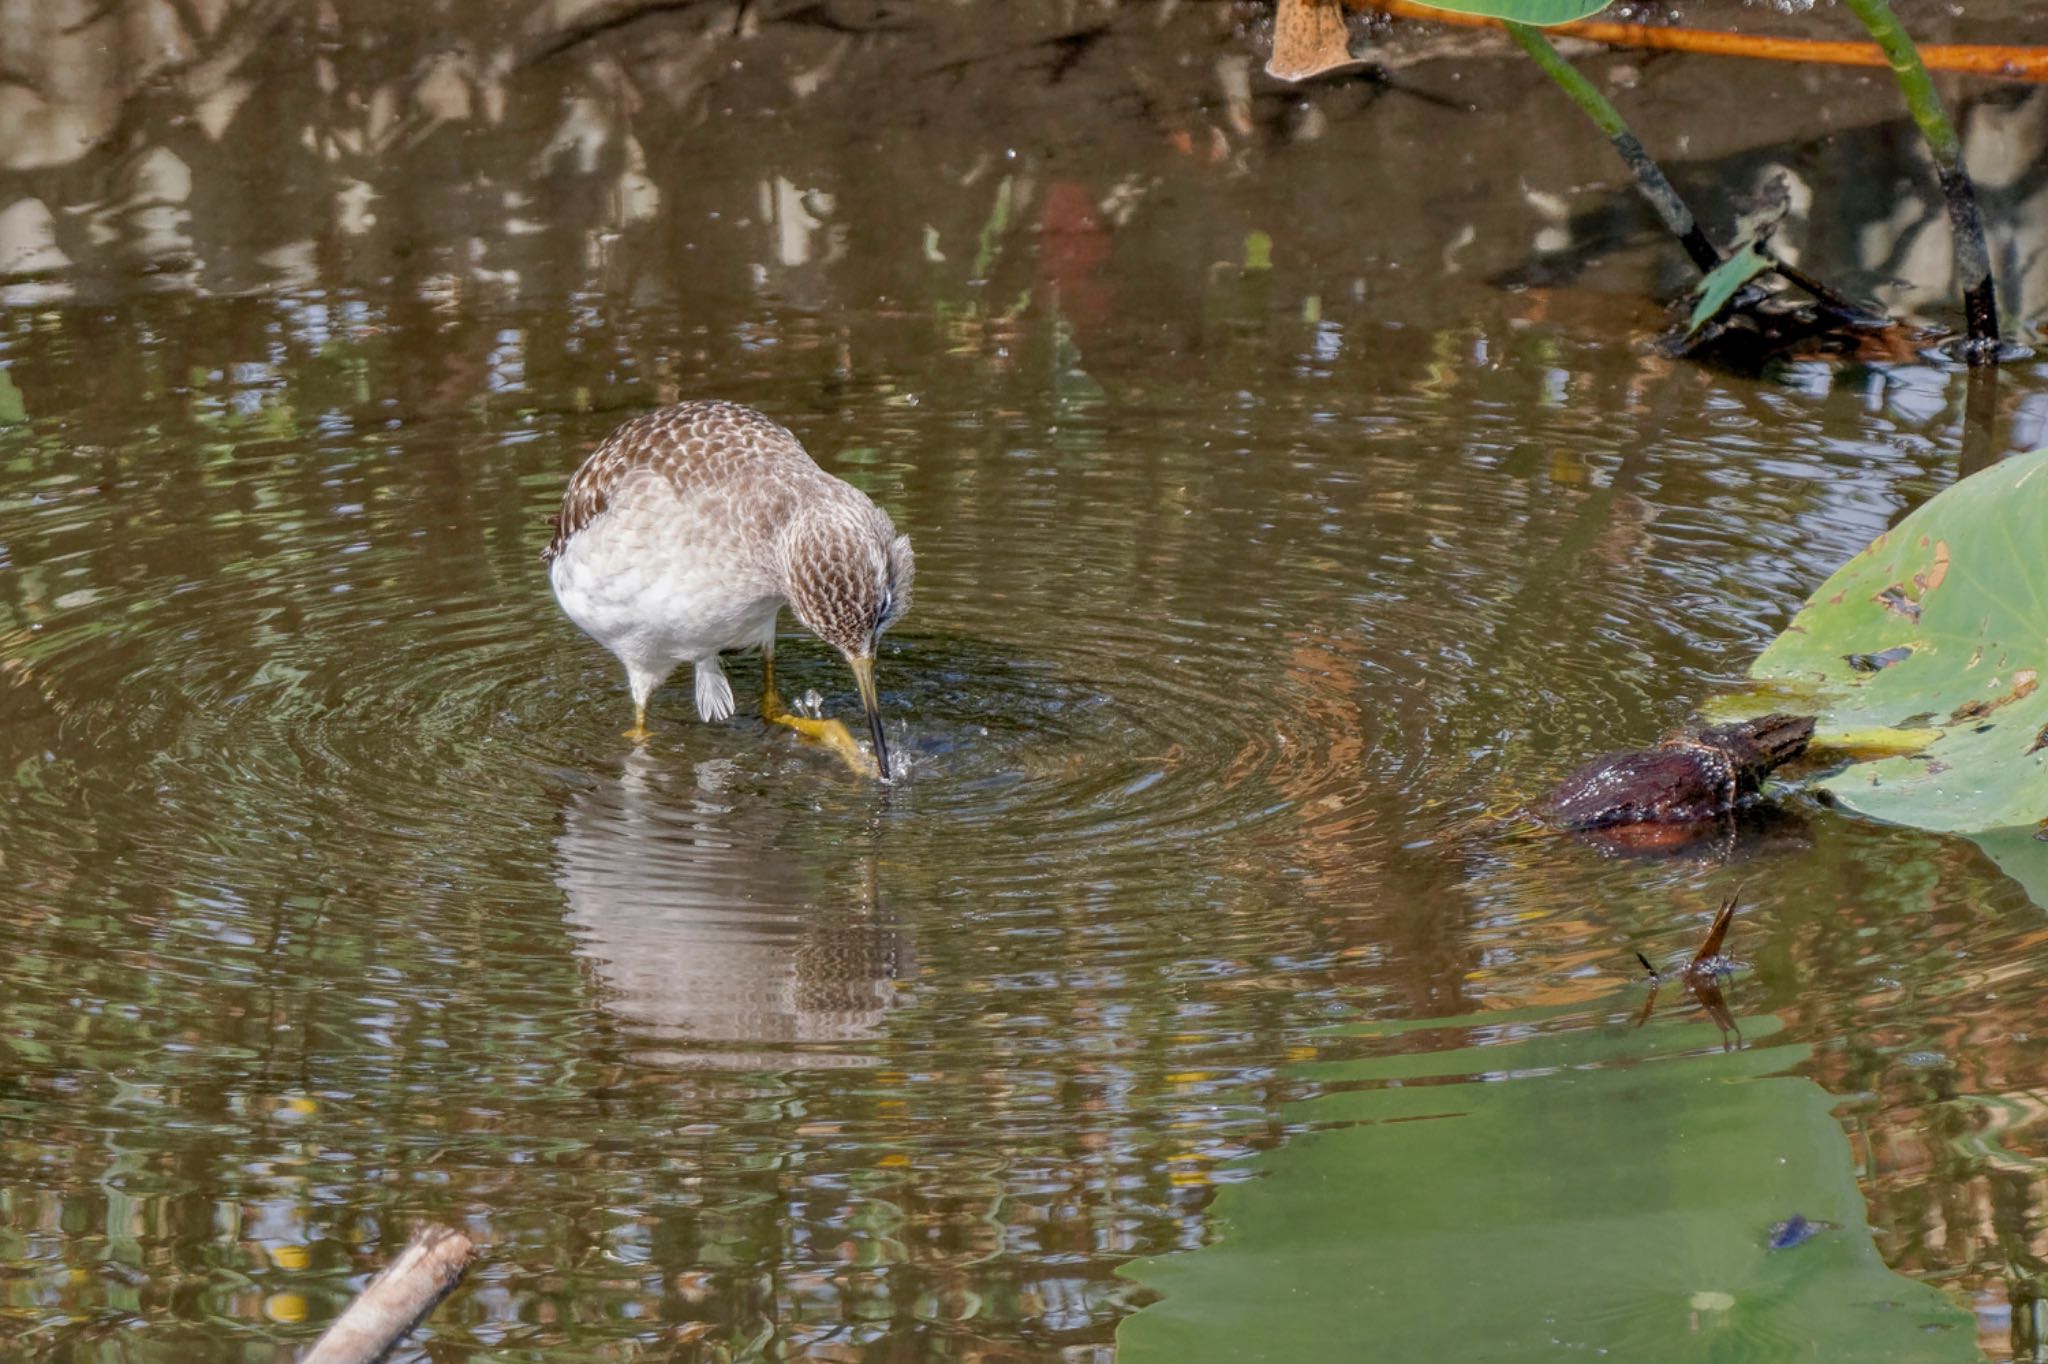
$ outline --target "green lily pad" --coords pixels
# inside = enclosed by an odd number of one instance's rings
[[[1751,677],[1774,686],[1774,704],[1782,704],[1788,687],[1819,717],[1821,733],[1882,727],[1932,729],[1939,735],[1918,752],[1851,764],[1818,783],[1850,808],[1873,817],[1935,830],[1969,833],[2038,823],[2048,817],[2048,692],[2039,685],[2048,669],[2048,450],[2003,461],[1948,488],[1876,540],[1824,583],[1751,667]]]
[[[1972,1319],[1934,1288],[1889,1271],[1874,1245],[1833,1095],[1787,1071],[1808,1059],[1804,1046],[1767,1043],[1779,1020],[1742,1019],[1743,1050],[1722,1053],[1720,1032],[1699,1021],[1559,1031],[1476,1022],[1475,1034],[1530,1033],[1520,1040],[1434,1052],[1401,1051],[1296,1070],[1330,1091],[1287,1110],[1314,1129],[1250,1161],[1263,1178],[1225,1185],[1212,1207],[1221,1235],[1203,1248],[1142,1260],[1119,1271],[1163,1295],[1118,1328],[1118,1364],[1210,1364],[1320,1360],[1889,1360],[1917,1364],[1978,1359]],[[1797,1215],[1820,1232],[1790,1249],[1772,1250],[1773,1231]]]

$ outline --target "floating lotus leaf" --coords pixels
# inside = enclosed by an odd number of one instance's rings
[[[1844,1360],[1931,1364],[1978,1359],[1972,1319],[1933,1287],[1892,1273],[1878,1256],[1833,1095],[1789,1072],[1809,1060],[1806,1047],[1771,1043],[1778,1019],[1742,1018],[1743,1049],[1722,1053],[1723,1035],[1710,1023],[1654,1020],[1641,1029],[1546,1029],[1537,1016],[1497,1014],[1467,1021],[1480,1035],[1527,1034],[1516,1042],[1419,1052],[1408,1049],[1298,1069],[1327,1092],[1288,1109],[1287,1117],[1312,1129],[1251,1163],[1265,1178],[1226,1184],[1212,1206],[1219,1237],[1198,1249],[1141,1260],[1119,1271],[1163,1295],[1118,1327],[1118,1364],[1189,1364],[1360,1360],[1611,1361]],[[1794,1215],[1820,1231],[1774,1250]]]
[[[1819,782],[1845,805],[1868,816],[1935,830],[1974,832],[2037,824],[2048,817],[2048,692],[2039,685],[2048,670],[2048,449],[2009,459],[1951,486],[1876,540],[1824,583],[1750,669],[1752,678],[1774,684],[1769,704],[1782,710],[1795,695],[1821,719],[1817,745],[1831,732],[1882,727],[1934,730],[1936,737],[1915,753],[1854,763]]]

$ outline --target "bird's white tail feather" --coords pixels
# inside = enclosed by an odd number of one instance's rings
[[[722,721],[730,717],[734,710],[734,698],[730,683],[724,674],[719,660],[715,657],[696,663],[694,676],[696,705],[701,717],[708,722]]]

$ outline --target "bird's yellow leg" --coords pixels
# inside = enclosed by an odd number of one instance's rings
[[[773,646],[772,641],[762,647],[762,663],[763,677],[760,701],[760,713],[765,722],[776,723],[786,712],[775,686],[773,666]]]
[[[773,675],[772,646],[763,648],[763,681],[760,705],[760,713],[764,721],[789,728],[801,735],[830,749],[858,775],[872,778],[879,774],[874,758],[861,748],[843,723],[836,719],[816,719],[795,715],[785,708],[775,688]]]
[[[636,704],[636,717],[634,727],[624,732],[623,736],[637,743],[644,742],[652,737],[645,724],[646,716],[646,708],[644,704]]]

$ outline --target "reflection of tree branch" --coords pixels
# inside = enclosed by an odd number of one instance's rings
[[[100,23],[114,19],[122,0],[107,0],[103,5],[71,25],[60,27],[57,31],[60,36],[68,37],[76,35]]]
[[[631,25],[657,14],[682,12],[711,3],[724,3],[726,0],[629,0],[629,2],[572,26],[520,61],[518,65],[523,68],[550,60],[605,34]]]
[[[194,7],[192,0],[165,0],[187,35],[196,41],[208,35],[210,29],[203,18]]]
[[[1106,21],[1096,25],[942,63],[918,74],[934,75],[959,73],[972,66],[1035,51],[1041,48],[1052,48],[1053,79],[1055,83],[1067,73],[1092,44],[1112,30],[1113,22]]]
[[[885,20],[864,24],[849,22],[832,13],[823,0],[811,0],[797,8],[773,16],[773,22],[795,24],[808,24],[844,35],[860,35],[901,31],[911,28],[912,24],[906,20]]]
[[[592,40],[658,14],[686,11],[714,0],[629,0],[613,9],[571,27],[522,60],[521,67],[542,63]],[[861,24],[838,17],[823,0],[809,0],[794,7],[774,14],[755,16],[762,22],[805,25],[844,35],[862,35],[906,31],[913,26],[910,20],[885,20]],[[750,10],[756,0],[715,0],[722,4],[730,4],[735,11],[731,30],[735,35],[746,29]]]
[[[24,72],[5,66],[0,66],[0,87],[15,86],[28,90],[39,99],[49,103],[50,98],[33,77]]]
[[[282,22],[305,7],[305,0],[250,0],[240,9],[222,20],[201,52],[188,59],[153,65],[147,53],[136,68],[120,71],[119,114],[93,138],[81,145],[68,160],[73,162],[96,150],[101,152],[130,146],[138,131],[147,128],[164,104],[194,104],[216,94]],[[177,117],[189,113],[189,108],[174,108],[170,112]],[[0,83],[4,83],[12,73],[0,73]],[[116,0],[108,9],[117,10],[122,0]],[[34,91],[34,85],[24,80],[19,83]]]
[[[214,93],[286,16],[299,5],[299,0],[251,0],[248,6],[221,24],[210,50],[189,62],[171,67],[163,73],[187,99],[196,99]]]

